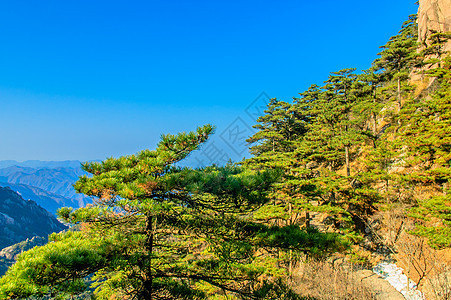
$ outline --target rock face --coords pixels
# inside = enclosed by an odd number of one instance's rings
[[[451,0],[419,0],[418,20],[419,38],[419,42],[424,49],[424,45],[428,45],[427,39],[428,39],[431,30],[442,33],[451,31]],[[451,51],[451,41],[448,41],[445,47],[444,51]]]
[[[43,208],[39,206],[33,201],[29,200],[27,201],[9,188],[0,187],[0,249],[1,249],[32,237],[37,236],[46,237],[51,233],[60,231],[67,228],[62,224],[50,213]]]
[[[374,298],[378,300],[405,300],[405,297],[392,286],[391,286],[389,282],[376,275],[376,274],[369,270],[362,270],[355,273],[354,277],[356,281],[361,283],[372,292]]]

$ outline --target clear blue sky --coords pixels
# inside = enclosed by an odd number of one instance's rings
[[[233,127],[252,125],[252,118],[244,111],[261,92],[288,101],[313,83],[321,84],[331,72],[347,67],[368,68],[383,44],[400,29],[402,22],[418,9],[413,0],[395,0],[251,1],[236,0],[218,1],[94,1],[27,1],[5,0],[0,2],[0,160],[63,160],[70,159],[89,160],[135,153],[141,149],[154,147],[161,133],[187,131],[207,122],[217,125],[216,146],[231,157],[243,155],[241,150],[232,152],[234,146],[226,143],[234,137],[223,133]]]

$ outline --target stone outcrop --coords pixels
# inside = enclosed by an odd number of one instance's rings
[[[425,45],[428,45],[428,41],[427,41],[431,31],[442,32],[442,33],[451,31],[451,0],[419,0],[418,19],[418,28],[419,32],[418,36],[420,45],[420,49],[425,47]],[[448,41],[445,47],[444,51],[451,51],[451,41]]]
[[[365,287],[372,292],[374,298],[378,300],[405,300],[404,296],[392,286],[391,286],[389,282],[383,279],[371,271],[369,270],[362,270],[354,273],[354,280],[361,283]]]

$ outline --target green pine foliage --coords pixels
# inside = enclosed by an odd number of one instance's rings
[[[163,136],[155,151],[145,150],[135,155],[84,164],[84,168],[92,176],[82,176],[75,185],[76,190],[94,198],[94,204],[80,209],[63,208],[59,212],[60,217],[70,224],[82,224],[82,231],[54,234],[49,244],[23,253],[15,264],[0,280],[0,298],[13,299],[34,296],[70,297],[91,291],[96,299],[213,299],[298,299],[281,280],[285,273],[271,264],[269,253],[282,249],[319,256],[341,249],[347,245],[337,235],[320,233],[314,230],[303,230],[295,226],[274,226],[257,222],[252,217],[252,213],[265,204],[272,185],[280,174],[276,171],[254,171],[231,165],[220,167],[213,166],[201,169],[178,168],[173,165],[184,158],[201,145],[214,130],[209,124],[194,132]]]
[[[388,80],[393,82],[393,84],[388,86],[391,89],[386,89],[386,94],[392,89],[397,101],[399,110],[402,106],[402,99],[403,91],[410,90],[407,79],[412,68],[418,64],[418,56],[416,52],[417,46],[417,40],[418,32],[416,20],[416,15],[412,15],[403,25],[401,30],[398,35],[391,37],[387,44],[381,47],[383,51],[379,53],[380,57],[375,61],[374,65],[381,70]]]
[[[423,223],[414,233],[430,238],[431,245],[439,247],[449,247],[449,241],[445,238],[449,233],[449,163],[450,149],[448,116],[450,108],[447,102],[449,95],[449,68],[443,46],[449,37],[449,33],[431,33],[429,43],[424,51],[417,53],[417,31],[416,16],[412,15],[403,25],[399,33],[391,38],[382,50],[370,69],[356,75],[355,69],[345,69],[331,74],[323,86],[313,85],[291,103],[282,102],[277,113],[273,101],[255,126],[258,131],[248,142],[259,142],[252,146],[254,157],[243,163],[259,170],[269,167],[279,167],[283,175],[271,195],[273,205],[263,206],[262,219],[267,221],[284,220],[294,220],[300,225],[310,226],[309,214],[321,211],[329,214],[339,232],[352,235],[362,229],[362,223],[368,214],[397,202],[412,206],[411,215],[423,220],[436,220],[436,236]],[[409,80],[410,73],[429,64],[427,75],[436,78],[441,87],[431,96],[422,94],[412,101],[414,87]],[[431,186],[437,191],[429,200],[414,196],[414,191],[420,186]],[[280,129],[289,127],[293,124],[301,124],[302,131],[295,135],[284,134]],[[276,126],[267,126],[270,118]]]
[[[403,179],[413,186],[429,187],[431,191],[426,198],[416,199],[417,203],[416,207],[411,210],[411,216],[426,221],[417,227],[414,233],[428,238],[432,246],[440,248],[451,246],[451,200],[450,195],[451,167],[451,59],[448,55],[443,61],[443,68],[439,66],[441,76],[435,78],[440,87],[429,97],[409,102],[401,113],[401,117],[404,122],[400,136],[402,141],[405,164],[409,171],[402,175]]]
[[[437,63],[439,68],[442,68],[442,62],[441,57],[443,56],[445,43],[451,38],[451,32],[442,32],[432,31],[430,35],[428,40],[429,44],[426,44],[424,49],[421,52],[422,56],[428,58],[423,61],[423,65],[432,66]],[[432,69],[437,69],[436,67]]]
[[[338,230],[355,241],[356,235],[353,229],[353,203],[360,202],[361,194],[351,186],[352,181],[350,163],[358,148],[354,146],[369,137],[364,125],[365,120],[357,112],[363,109],[355,104],[360,100],[357,96],[356,87],[357,77],[354,73],[355,69],[345,69],[332,74],[323,87],[313,85],[291,104],[284,103],[284,110],[275,117],[274,102],[269,103],[268,108],[255,127],[260,130],[247,141],[251,143],[260,142],[250,148],[254,150],[254,157],[244,162],[246,166],[261,170],[268,166],[277,167],[282,173],[281,180],[274,185],[274,192],[270,195],[271,201],[257,212],[255,216],[262,220],[279,224],[294,224],[310,227],[310,213],[327,213]],[[279,128],[287,128],[291,124],[298,124],[296,134],[281,134]],[[274,126],[267,126],[268,118],[272,118]],[[279,140],[271,139],[279,132]],[[345,174],[339,172],[344,166],[346,169]],[[267,134],[272,131],[277,133]]]
[[[254,127],[259,131],[247,140],[252,145],[250,149],[254,157],[242,163],[255,170],[276,169],[281,175],[281,180],[274,184],[270,197],[271,200],[254,213],[254,218],[274,224],[283,225],[290,225],[296,223],[300,215],[295,213],[301,209],[301,206],[305,204],[302,200],[293,197],[296,188],[291,181],[295,173],[299,172],[299,165],[297,161],[293,159],[293,151],[296,147],[297,139],[305,134],[308,129],[306,127],[310,118],[305,111],[293,109],[293,105],[276,99],[272,99],[269,104],[265,114],[258,119],[258,124]]]

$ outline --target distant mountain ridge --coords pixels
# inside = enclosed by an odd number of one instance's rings
[[[55,215],[58,209],[64,206],[69,207],[79,207],[80,203],[75,199],[70,198],[55,194],[37,187],[32,186],[23,184],[16,184],[5,182],[0,182],[0,186],[9,187],[20,195],[25,199],[30,199],[36,202],[41,206],[51,213]]]
[[[17,184],[24,184],[37,187],[62,196],[74,198],[83,199],[83,197],[75,192],[72,185],[78,180],[79,176],[86,174],[79,168],[34,168],[15,166],[0,169],[0,181]]]
[[[81,175],[87,174],[81,170],[81,161],[31,161],[19,162],[10,160],[8,161],[0,161],[0,277],[4,274],[9,266],[13,264],[17,255],[37,245],[42,245],[46,243],[48,234],[60,231],[67,228],[55,218],[56,212],[60,207],[70,206],[76,208],[83,206],[91,200],[87,197],[76,193],[72,185]]]
[[[21,162],[13,160],[0,160],[0,169],[9,167],[14,166],[34,168],[80,168],[81,164],[81,161],[76,160],[56,161],[47,161],[33,160],[29,160]]]
[[[80,161],[61,161],[63,162],[53,161],[48,162],[42,161],[28,161],[19,163],[14,161],[0,161],[0,166],[8,166],[0,169],[0,186],[9,187],[15,191],[20,193],[24,198],[33,200],[55,215],[57,209],[61,207],[68,206],[76,208],[85,206],[87,203],[92,202],[90,198],[78,193],[74,190],[73,185],[81,175],[88,174],[82,170]],[[14,163],[18,163],[18,165],[13,165]]]

